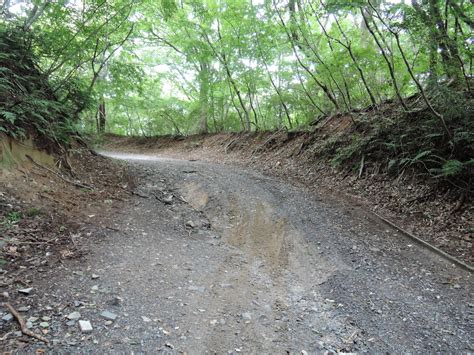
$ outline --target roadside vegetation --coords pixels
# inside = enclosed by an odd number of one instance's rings
[[[33,135],[41,148],[67,148],[71,138],[84,134],[111,133],[136,136],[277,130],[310,131],[326,119],[348,120],[346,127],[316,138],[325,142],[316,152],[338,166],[359,170],[363,161],[375,161],[381,165],[379,171],[398,176],[408,169],[468,193],[472,192],[474,132],[472,86],[472,45],[473,9],[469,1],[430,0],[405,2],[372,0],[342,1],[308,1],[304,0],[270,1],[135,1],[37,2],[4,0],[1,6],[0,39],[0,131],[18,139]]]

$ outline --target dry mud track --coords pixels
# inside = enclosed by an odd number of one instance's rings
[[[61,320],[52,328],[53,348],[57,350],[114,352],[119,351],[203,354],[251,353],[282,354],[320,353],[326,351],[412,352],[419,353],[472,351],[473,284],[470,272],[458,268],[392,230],[368,218],[363,212],[318,200],[306,191],[250,171],[215,164],[118,153],[103,153],[115,158],[126,160],[137,176],[136,196],[129,207],[110,219],[109,224],[114,230],[94,247],[87,260],[71,262],[61,271],[45,275],[43,290],[60,304],[70,305],[53,315]],[[65,324],[64,315],[79,309],[82,318],[91,320],[95,331],[83,336],[76,327]],[[119,315],[115,322],[108,322],[99,315],[105,309]],[[91,273],[100,275],[98,279],[91,279]]]

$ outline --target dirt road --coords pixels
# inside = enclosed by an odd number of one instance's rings
[[[363,212],[319,200],[305,191],[250,171],[219,165],[146,156],[107,153],[113,157],[123,159],[133,166],[138,182],[134,202],[107,222],[111,230],[93,249],[86,259],[70,262],[61,270],[45,271],[40,305],[53,302],[70,305],[50,315],[52,345],[55,350],[84,351],[121,351],[201,354],[206,353],[259,353],[274,354],[330,351],[411,352],[417,353],[472,351],[472,297],[473,285],[470,273],[453,266],[390,229],[368,218]],[[94,328],[91,333],[81,333],[76,322],[64,317],[75,311],[80,313],[80,319],[89,320]],[[115,320],[100,315],[106,310],[117,316]]]

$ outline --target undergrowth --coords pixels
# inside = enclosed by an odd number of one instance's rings
[[[40,42],[36,40],[34,35],[12,26],[0,24],[0,131],[16,139],[24,139],[31,136],[39,148],[53,150],[59,146],[67,145],[76,133],[75,123],[81,108],[87,100],[87,96],[81,87],[81,83],[73,78],[60,85],[53,78],[47,77],[41,69],[35,51]]]
[[[427,108],[415,109],[408,113],[402,111],[395,105],[388,105],[384,108],[358,117],[357,124],[351,128],[351,132],[345,132],[326,141],[320,149],[321,153],[331,156],[332,163],[337,166],[345,165],[355,170],[360,168],[363,156],[365,161],[374,164],[380,164],[382,172],[397,176],[403,174],[405,170],[410,169],[423,176],[428,177],[438,182],[448,183],[455,187],[472,194],[474,167],[474,101],[469,92],[458,92],[453,89],[439,86],[436,91],[431,93],[436,110],[442,114],[451,136],[447,135],[438,117],[434,116]],[[417,97],[413,97],[411,101],[416,101]]]

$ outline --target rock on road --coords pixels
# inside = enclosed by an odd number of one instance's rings
[[[406,352],[419,353],[472,351],[473,284],[470,273],[454,266],[359,211],[340,205],[319,200],[304,190],[259,174],[235,167],[146,156],[106,153],[132,165],[137,177],[136,196],[128,207],[109,220],[116,230],[95,245],[85,260],[73,262],[64,272],[50,276],[45,292],[77,304],[65,312],[80,311],[82,319],[90,321],[93,329],[86,334],[73,324],[60,323],[53,331],[57,341],[52,345],[56,350],[81,351],[120,351],[200,354],[207,353],[309,354],[330,351]]]

